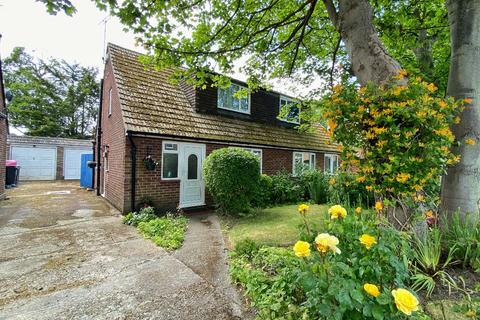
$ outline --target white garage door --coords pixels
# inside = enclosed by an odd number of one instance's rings
[[[12,146],[11,159],[17,160],[17,165],[21,166],[19,180],[55,180],[56,162],[56,148],[18,147]]]
[[[92,153],[91,149],[65,149],[64,154],[64,179],[68,180],[72,179],[76,179],[76,180],[80,179],[81,165],[81,154],[90,154]]]

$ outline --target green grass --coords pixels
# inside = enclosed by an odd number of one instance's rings
[[[275,246],[288,246],[294,244],[298,239],[298,226],[302,223],[302,219],[297,210],[298,205],[286,205],[261,210],[258,214],[253,217],[243,218],[236,218],[224,217],[223,219],[231,245],[233,246],[240,241],[248,238],[253,240],[260,244]],[[307,215],[308,221],[312,224],[319,226],[325,218],[328,208],[326,205],[310,205],[310,209]]]

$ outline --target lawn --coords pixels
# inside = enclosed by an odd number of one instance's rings
[[[298,227],[302,222],[302,218],[297,209],[298,205],[286,205],[261,210],[258,214],[253,217],[243,218],[224,218],[223,221],[226,226],[227,231],[231,245],[233,246],[240,241],[248,238],[254,240],[260,244],[276,246],[288,246],[294,244],[298,239]],[[310,209],[307,218],[310,223],[319,226],[326,216],[328,208],[326,205],[310,205]]]

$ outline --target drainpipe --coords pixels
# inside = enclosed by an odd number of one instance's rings
[[[135,209],[136,186],[136,146],[133,140],[133,136],[131,132],[128,132],[128,138],[130,143],[131,149],[131,211],[134,211]]]
[[[105,80],[101,79],[100,88],[100,100],[98,116],[97,127],[97,133],[96,138],[97,136],[96,151],[97,164],[96,169],[96,181],[97,179],[96,188],[97,186],[96,191],[97,196],[101,195],[100,189],[101,179],[101,145],[102,125],[101,127],[102,119],[103,96],[103,91],[104,81]]]

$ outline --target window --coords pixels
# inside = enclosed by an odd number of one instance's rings
[[[315,153],[301,152],[294,152],[293,155],[293,175],[296,176],[300,175],[304,170],[311,170],[315,169],[316,159],[316,157]]]
[[[292,99],[285,97],[280,96],[279,113],[279,119],[285,122],[293,123],[296,124],[300,124],[300,119],[299,115],[300,111],[299,106]]]
[[[327,173],[333,174],[337,169],[338,168],[339,156],[334,154],[325,154],[324,159],[324,171]]]
[[[190,154],[188,158],[187,177],[188,180],[196,180],[198,177],[198,157],[194,154]]]
[[[108,112],[108,116],[111,116],[112,112],[112,88],[110,88],[109,93],[109,97]]]
[[[245,150],[252,153],[254,155],[259,159],[260,167],[260,173],[262,173],[262,150],[260,149],[244,148],[244,150]]]
[[[234,94],[245,87],[232,83],[230,87],[226,89],[218,88],[218,97],[217,104],[218,108],[223,109],[234,111],[242,113],[250,114],[250,95],[244,97],[238,98],[234,96]]]
[[[163,142],[162,163],[162,179],[165,180],[174,179],[178,179],[178,167],[179,159],[178,148],[178,144],[174,143]]]

